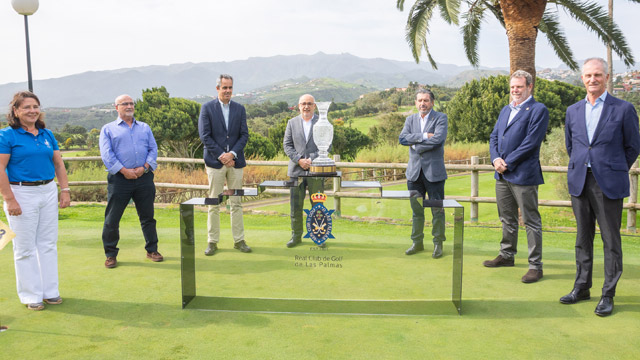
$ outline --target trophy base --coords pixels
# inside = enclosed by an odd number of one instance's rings
[[[311,165],[310,169],[309,170],[309,175],[312,176],[333,176],[337,175],[336,169],[336,165],[331,165],[317,166]]]

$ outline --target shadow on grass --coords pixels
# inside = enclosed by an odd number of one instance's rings
[[[45,311],[60,313],[76,316],[100,318],[111,321],[117,321],[127,327],[150,328],[196,328],[209,326],[216,323],[249,323],[253,326],[267,326],[270,320],[257,314],[248,318],[242,318],[216,315],[215,313],[193,313],[181,310],[179,306],[145,302],[141,303],[122,301],[108,301],[78,298],[65,298],[63,304],[55,306],[48,306]]]

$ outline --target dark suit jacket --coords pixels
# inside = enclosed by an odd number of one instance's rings
[[[311,120],[312,124],[308,141],[306,141],[302,124],[302,117],[299,115],[293,118],[288,121],[283,142],[283,148],[285,153],[290,159],[288,166],[288,177],[296,177],[306,175],[309,171],[304,170],[299,166],[298,161],[302,158],[308,158],[313,160],[318,157],[318,149],[313,138],[313,126],[318,122],[318,117],[315,113]]]
[[[249,136],[246,118],[246,114],[244,106],[230,100],[229,123],[229,129],[227,129],[222,112],[221,105],[217,98],[202,105],[198,122],[198,129],[201,141],[204,145],[204,160],[206,165],[210,167],[220,169],[223,165],[218,159],[220,155],[226,152],[234,151],[237,156],[235,160],[235,168],[242,168],[246,166],[244,152]]]
[[[634,106],[607,93],[603,106],[602,112],[591,143],[589,144],[585,119],[585,99],[568,107],[566,114],[565,129],[565,136],[567,151],[570,157],[568,168],[568,184],[570,195],[579,196],[583,191],[586,175],[588,162],[590,161],[593,174],[600,188],[609,199],[619,199],[629,196],[629,182],[628,171],[637,158],[640,151],[640,139],[638,117]]]
[[[417,182],[421,169],[429,182],[438,182],[447,179],[447,175],[444,162],[444,145],[448,130],[448,119],[446,114],[432,110],[429,114],[424,133],[434,133],[433,137],[423,140],[423,133],[421,129],[419,112],[407,117],[402,131],[399,136],[399,141],[401,145],[409,146],[409,160],[406,172],[406,178],[411,181]],[[415,144],[415,150],[410,146]]]
[[[492,162],[500,156],[507,164],[507,170],[502,174],[502,178],[514,184],[521,185],[538,185],[544,182],[539,160],[540,146],[545,137],[549,119],[549,114],[547,108],[532,97],[522,105],[520,110],[511,122],[507,125],[511,111],[510,106],[505,106],[501,111],[490,137],[490,153]],[[500,179],[500,174],[496,171],[494,176],[496,180]]]

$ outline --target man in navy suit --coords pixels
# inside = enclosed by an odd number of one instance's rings
[[[593,250],[596,220],[600,228],[603,243],[605,276],[601,298],[595,310],[596,315],[605,316],[612,314],[616,285],[622,273],[622,252],[620,231],[623,205],[623,198],[629,196],[629,170],[640,154],[640,138],[638,117],[634,106],[607,93],[606,86],[609,75],[607,71],[607,64],[602,58],[591,58],[584,61],[581,77],[587,91],[586,98],[569,107],[566,112],[565,135],[567,151],[570,157],[567,176],[573,211],[576,218],[577,232],[575,249],[577,270],[573,291],[559,299],[562,304],[572,304],[582,300],[590,299],[590,289],[592,285]]]
[[[496,188],[496,198],[499,216],[502,223],[502,236],[499,255],[493,260],[484,261],[483,266],[491,267],[514,266],[514,257],[517,251],[519,220],[518,209],[520,209],[527,233],[529,271],[520,279],[525,283],[537,282],[543,277],[542,264],[542,228],[541,219],[538,209],[538,186],[544,182],[539,159],[540,146],[545,137],[549,119],[548,109],[542,103],[536,102],[532,95],[533,85],[533,78],[527,71],[517,70],[511,75],[510,82],[511,103],[502,109],[490,137],[490,154],[495,170]]]
[[[406,172],[408,190],[413,190],[419,192],[423,200],[426,195],[432,200],[440,200],[444,199],[445,192],[444,188],[447,175],[444,163],[444,145],[448,130],[448,119],[446,114],[432,110],[435,100],[434,95],[430,90],[422,89],[416,93],[416,105],[418,112],[407,117],[402,131],[399,136],[400,145],[409,146],[409,160]],[[424,250],[423,242],[425,217],[423,204],[417,198],[413,197],[409,200],[413,211],[411,239],[413,242],[411,247],[405,251],[405,255],[412,255]],[[443,241],[445,241],[445,216],[443,208],[432,207],[432,232],[434,247],[432,258],[440,258],[443,254]]]
[[[246,165],[244,154],[244,149],[249,137],[245,107],[231,100],[233,88],[233,78],[229,75],[223,74],[218,77],[216,88],[218,92],[218,98],[204,104],[201,109],[198,124],[199,135],[204,146],[204,159],[209,182],[209,197],[215,198],[224,191],[225,180],[228,189],[242,189],[243,169]],[[234,248],[245,253],[251,252],[251,248],[245,243],[241,198],[236,196],[230,196],[231,224],[234,241]],[[217,252],[220,232],[219,205],[210,205],[208,212],[208,246],[204,253],[208,256],[213,255]]]

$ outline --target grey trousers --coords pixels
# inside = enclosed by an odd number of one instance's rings
[[[603,245],[605,278],[602,290],[602,296],[615,296],[617,283],[621,276],[623,267],[620,229],[622,219],[623,199],[609,199],[603,194],[592,173],[588,171],[583,192],[580,196],[572,196],[571,200],[574,214],[576,218],[577,232],[575,249],[577,270],[574,287],[580,289],[590,289],[592,285],[593,261],[593,248],[596,220],[600,228]]]
[[[538,185],[517,185],[502,179],[496,181],[496,197],[499,216],[502,223],[502,239],[500,243],[500,255],[506,259],[513,259],[517,252],[518,232],[519,227],[518,220],[518,208],[521,210],[526,229],[529,254],[528,259],[530,269],[542,270],[542,229],[541,218],[538,209]]]

